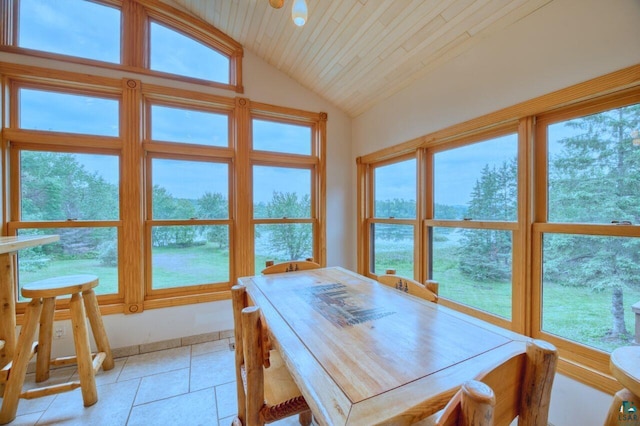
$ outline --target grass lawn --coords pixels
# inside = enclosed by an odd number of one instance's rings
[[[229,254],[227,249],[220,249],[214,244],[207,243],[206,245],[187,247],[183,248],[171,247],[154,248],[152,258],[153,287],[157,289],[229,281]],[[48,259],[40,269],[27,270],[24,267],[20,268],[20,284],[24,284],[54,276],[77,274],[93,274],[99,276],[100,284],[96,290],[97,294],[112,294],[117,292],[118,279],[116,267],[101,266],[99,259],[66,259],[60,260]],[[258,254],[255,259],[255,273],[259,274],[264,267],[267,260],[280,260],[268,254]]]
[[[543,330],[556,335],[607,351],[628,343],[623,341],[611,339],[608,334],[612,326],[611,303],[611,292],[607,290],[597,292],[585,287],[569,287],[554,283],[546,283],[543,292]],[[225,282],[229,280],[229,251],[210,244],[183,248],[153,248],[153,278],[154,288],[169,288],[216,282]],[[461,274],[455,262],[455,256],[445,249],[435,253],[433,276],[440,284],[440,296],[507,318],[511,318],[511,282],[476,282]],[[95,274],[101,279],[97,294],[117,293],[117,267],[101,266],[98,259],[79,259],[75,260],[48,260],[42,268],[29,271],[20,266],[20,284],[55,276],[73,274]],[[397,246],[396,250],[377,251],[376,256],[376,271],[383,271],[388,268],[396,268],[398,275],[413,276],[412,251]],[[632,333],[635,326],[635,318],[630,306],[640,300],[640,287],[624,289],[625,319],[627,330]],[[264,268],[265,260],[279,260],[267,254],[260,253],[255,257],[255,274],[259,273]]]
[[[609,352],[617,347],[629,344],[629,341],[610,338],[609,333],[612,328],[611,299],[611,290],[594,291],[587,287],[570,287],[554,283],[545,283],[543,290],[543,331]],[[457,266],[454,254],[444,248],[434,254],[433,276],[440,284],[439,291],[441,296],[505,318],[510,319],[512,291],[510,282],[476,282],[462,274]],[[413,268],[397,259],[411,259],[412,252],[397,253],[391,251],[377,253],[376,264],[385,265],[384,268],[393,267],[397,269],[397,274],[413,276]],[[640,301],[640,287],[624,288],[625,324],[631,339],[635,328],[635,317],[630,305]]]

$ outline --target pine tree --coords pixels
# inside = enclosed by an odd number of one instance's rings
[[[511,276],[511,262],[512,252],[511,233],[500,230],[486,230],[471,229],[464,230],[459,255],[461,272],[467,276],[477,281],[509,280]],[[517,210],[517,162],[515,158],[511,161],[506,161],[499,167],[485,165],[471,193],[471,199],[468,205],[467,216],[475,220],[490,220],[509,221],[516,220]]]
[[[640,105],[634,105],[576,119],[564,124],[574,130],[573,135],[559,140],[563,150],[551,159],[549,169],[549,204],[548,213],[550,222],[591,223],[599,224],[626,221],[637,226],[640,222],[640,147],[632,145],[631,131],[640,127]],[[612,326],[609,336],[624,339],[628,333],[625,322],[623,294],[625,288],[639,285],[640,267],[640,238],[584,236],[552,234],[545,235],[544,248],[545,257],[544,268],[545,279],[564,285],[585,287],[595,291],[611,291]]]

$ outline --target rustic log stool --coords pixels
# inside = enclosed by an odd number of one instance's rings
[[[9,376],[5,388],[0,416],[0,424],[5,424],[15,419],[19,398],[31,399],[73,390],[80,386],[85,407],[96,403],[98,399],[95,378],[95,374],[102,365],[103,371],[114,368],[113,358],[93,288],[98,285],[98,277],[93,275],[71,275],[47,279],[22,286],[22,296],[32,298],[25,311],[24,322],[20,333]],[[71,296],[69,305],[76,356],[51,359],[51,345],[56,296]],[[22,392],[28,363],[36,351],[36,382],[41,382],[48,379],[50,366],[57,366],[77,364],[79,380],[30,390]],[[91,353],[90,344],[85,315],[89,320],[98,350],[96,354]],[[33,342],[39,321],[39,335],[37,343]]]

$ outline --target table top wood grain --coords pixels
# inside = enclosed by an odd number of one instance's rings
[[[409,424],[434,413],[441,409],[464,381],[472,378],[510,354],[524,352],[527,338],[439,305],[397,291],[370,279],[339,267],[241,278],[238,283],[245,285],[253,302],[262,309],[274,342],[320,424],[333,425]]]
[[[6,236],[0,237],[0,254],[14,252],[26,248],[33,247],[58,241],[59,239],[59,235],[27,235],[23,236]]]

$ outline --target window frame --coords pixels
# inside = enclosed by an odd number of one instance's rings
[[[243,93],[242,72],[242,64],[243,50],[242,45],[213,26],[169,5],[153,0],[91,0],[92,2],[119,9],[121,13],[121,56],[119,64],[20,47],[17,43],[19,31],[18,17],[19,13],[19,0],[0,0],[0,8],[3,12],[0,16],[2,20],[0,27],[8,29],[0,32],[0,51],[50,59],[62,60],[68,62],[124,71],[133,71],[137,73],[185,82],[189,82]],[[151,70],[149,66],[150,24],[152,20],[194,39],[229,58],[229,84]]]
[[[548,172],[547,127],[553,124],[614,109],[640,103],[640,92],[633,91],[595,99],[587,102],[539,115],[536,121],[535,164],[535,186],[539,189],[536,196],[537,200],[532,225],[532,253],[539,253],[532,257],[532,337],[546,340],[557,346],[565,365],[584,365],[597,371],[608,372],[610,354],[600,349],[585,345],[542,330],[542,318],[543,302],[542,298],[543,276],[542,270],[543,250],[543,235],[554,234],[640,238],[640,224],[621,226],[611,223],[593,223],[549,222],[547,217],[548,197]]]
[[[234,273],[235,256],[233,231],[236,218],[233,207],[237,202],[233,188],[235,170],[234,165],[236,143],[234,139],[235,114],[234,109],[236,103],[217,96],[209,96],[188,91],[171,89],[150,84],[143,89],[143,112],[144,110],[142,149],[145,158],[144,165],[145,184],[144,211],[144,287],[146,296],[145,300],[153,301],[167,298],[185,296],[196,296],[204,292],[219,292],[228,289],[228,283],[203,283],[195,285],[179,286],[163,289],[154,289],[152,281],[152,231],[154,227],[165,226],[227,225],[229,229],[229,282],[235,282],[237,277]],[[228,180],[227,184],[229,209],[227,219],[154,219],[152,215],[152,161],[159,158],[164,159],[206,162],[228,164]],[[227,115],[228,119],[228,146],[214,146],[157,140],[152,139],[152,107],[157,105]]]
[[[356,158],[357,170],[357,226],[358,272],[376,278],[368,270],[369,236],[367,228],[372,212],[371,204],[372,184],[370,177],[375,164],[415,152],[418,159],[419,214],[422,220],[420,239],[414,246],[423,253],[420,262],[420,268],[416,268],[416,279],[425,281],[429,276],[428,262],[429,254],[427,225],[454,224],[433,219],[433,180],[429,172],[433,167],[432,153],[487,133],[508,127],[517,128],[519,141],[518,156],[518,221],[512,225],[520,235],[518,243],[514,242],[515,258],[522,259],[519,263],[514,259],[513,316],[511,323],[502,323],[491,317],[440,298],[440,304],[466,313],[534,338],[543,338],[557,345],[560,353],[558,371],[578,381],[612,394],[619,389],[619,384],[609,373],[609,354],[575,343],[568,342],[541,331],[541,281],[541,236],[543,232],[565,233],[569,230],[586,235],[640,236],[640,226],[629,227],[606,224],[585,225],[581,224],[545,223],[544,209],[538,202],[546,197],[546,184],[539,176],[546,174],[546,152],[538,134],[540,127],[545,120],[573,117],[640,102],[640,82],[636,79],[640,65],[634,65],[455,125]],[[483,228],[484,222],[473,223],[457,222],[462,226]]]
[[[252,102],[246,113],[248,123],[249,139],[245,153],[248,159],[246,172],[247,180],[247,190],[244,197],[251,200],[248,204],[252,207],[243,215],[249,229],[247,245],[252,261],[245,269],[248,275],[254,275],[256,270],[261,265],[255,265],[255,229],[256,225],[298,223],[302,224],[307,223],[311,224],[313,237],[312,250],[314,261],[322,265],[326,263],[325,255],[326,247],[325,239],[326,232],[325,217],[326,213],[325,196],[326,192],[325,161],[326,131],[326,113],[312,114],[299,110],[279,108],[259,103]],[[253,170],[254,166],[293,168],[309,170],[311,183],[310,191],[311,209],[309,218],[255,218],[253,208]],[[311,155],[254,150],[252,132],[254,119],[303,126],[311,128]]]
[[[243,217],[252,201],[239,196],[246,187],[246,173],[250,166],[249,143],[250,128],[249,111],[251,106],[265,117],[311,126],[317,155],[313,159],[293,156],[297,162],[316,169],[312,184],[317,198],[314,207],[315,212],[314,243],[319,263],[324,264],[326,253],[325,206],[325,177],[326,113],[318,113],[254,102],[244,98],[230,98],[203,92],[175,88],[172,84],[146,83],[129,78],[117,79],[88,74],[0,62],[0,82],[4,108],[1,152],[5,163],[16,162],[19,149],[118,155],[120,160],[120,219],[108,222],[83,222],[77,226],[117,226],[118,235],[127,237],[118,239],[118,267],[119,293],[98,296],[102,314],[124,313],[135,314],[145,310],[229,299],[229,287],[241,276],[254,274],[243,260],[253,252],[246,250],[253,242],[247,231],[250,219]],[[148,157],[163,156],[170,158],[203,159],[229,164],[229,217],[225,219],[210,219],[207,223],[223,223],[229,225],[230,251],[229,281],[149,292],[147,286],[149,260],[145,257],[150,253],[145,242],[151,226],[145,220],[147,200],[145,175]],[[17,129],[17,90],[19,86],[50,89],[55,91],[99,96],[118,99],[120,103],[120,129],[118,137]],[[176,143],[150,140],[149,116],[152,103],[214,112],[229,115],[228,147]],[[19,229],[32,227],[33,223],[15,221],[18,211],[19,172],[13,166],[4,179],[2,206],[8,215],[4,217],[5,235],[15,235]],[[63,302],[56,314],[56,319],[68,318],[67,304]],[[63,225],[68,227],[76,224],[62,221],[47,225],[37,222],[36,226],[54,228]],[[22,320],[26,303],[17,302],[18,323]],[[288,164],[291,156],[274,155]],[[265,153],[256,152],[256,157],[263,158]]]
[[[234,200],[231,188],[232,165],[230,159],[221,159],[214,157],[193,156],[177,154],[160,153],[148,151],[145,159],[146,179],[146,193],[145,245],[145,289],[146,299],[150,300],[169,297],[198,294],[203,292],[222,291],[228,289],[228,282],[232,282],[232,267],[234,263],[233,240],[232,232],[234,219],[231,215],[232,207]],[[203,225],[227,225],[229,230],[229,281],[204,283],[182,286],[178,285],[163,289],[153,288],[152,259],[152,233],[154,227],[183,226],[201,226]],[[152,208],[153,200],[152,163],[154,159],[160,159],[194,161],[228,165],[229,178],[227,184],[228,194],[228,208],[229,214],[227,219],[204,219],[200,218],[176,219],[153,219]]]
[[[432,279],[432,267],[430,260],[434,252],[430,241],[432,229],[438,227],[458,229],[494,230],[511,232],[512,242],[511,318],[505,318],[444,297],[439,297],[439,303],[505,328],[520,332],[524,330],[524,318],[523,313],[519,308],[523,296],[516,283],[524,277],[520,267],[523,250],[523,220],[524,212],[522,208],[523,199],[526,189],[523,184],[524,180],[524,166],[527,160],[525,153],[526,136],[522,134],[518,123],[512,122],[455,139],[431,148],[426,148],[426,154],[429,164],[428,170],[430,185],[428,189],[430,193],[427,208],[429,215],[422,221],[423,233],[427,239],[424,243],[427,247],[428,254],[424,261],[425,267],[423,273],[424,279]],[[515,221],[499,220],[501,221],[465,219],[455,220],[434,218],[434,211],[436,202],[433,183],[435,179],[434,172],[434,157],[436,153],[452,150],[504,136],[516,133],[517,141],[517,157],[518,173],[517,178],[518,200],[517,217]]]
[[[420,265],[419,258],[419,253],[422,251],[416,249],[416,243],[420,242],[419,195],[419,188],[418,179],[420,167],[415,153],[411,153],[395,157],[371,164],[367,178],[367,185],[371,192],[368,201],[367,211],[370,212],[365,222],[364,232],[366,236],[367,246],[365,250],[365,259],[364,261],[367,266],[368,276],[378,277],[375,273],[375,244],[372,238],[373,234],[373,230],[376,224],[399,225],[412,226],[414,242],[413,259],[414,265]],[[416,217],[412,219],[410,218],[380,217],[375,215],[375,173],[378,168],[416,159]],[[420,272],[414,266],[414,276]]]
[[[116,99],[121,113],[122,99],[114,95],[114,91],[108,87],[99,88],[81,79],[76,86],[62,82],[44,82],[37,78],[11,78],[7,84],[8,90],[8,107],[9,127],[3,129],[3,140],[9,142],[5,154],[9,171],[7,186],[7,216],[6,223],[7,235],[16,235],[22,229],[85,228],[117,228],[119,255],[122,248],[122,219],[123,215],[122,168],[122,141],[121,136],[116,137],[25,129],[18,128],[19,116],[19,90],[23,88]],[[119,197],[119,218],[110,220],[59,220],[23,221],[21,217],[21,185],[20,154],[23,150],[64,153],[93,154],[104,154],[118,157],[120,166]],[[101,304],[122,303],[124,296],[122,268],[118,264],[118,293],[99,295],[98,299]],[[24,303],[19,303],[16,310],[20,315],[24,312]],[[62,309],[68,309],[68,300],[63,300],[60,304]],[[122,123],[120,123],[120,134],[122,131]]]

